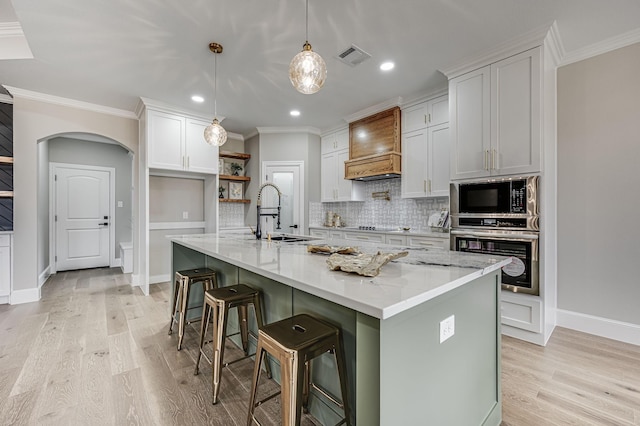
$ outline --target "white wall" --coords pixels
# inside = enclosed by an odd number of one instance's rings
[[[38,276],[40,272],[38,266],[38,235],[44,233],[38,219],[39,204],[38,195],[38,142],[62,134],[71,132],[90,133],[104,136],[119,142],[135,153],[138,149],[138,119],[97,112],[35,100],[17,90],[12,90],[14,98],[14,215],[14,275],[12,303],[39,299],[38,284]],[[135,167],[134,176],[138,173]]]
[[[558,289],[559,325],[576,325],[594,320],[602,324],[612,321],[620,322],[636,336],[640,336],[640,327],[635,328],[628,325],[640,326],[640,280],[638,276],[640,229],[637,222],[640,209],[640,173],[638,169],[640,156],[640,43],[559,68],[558,77]]]

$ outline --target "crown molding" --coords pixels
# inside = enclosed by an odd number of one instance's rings
[[[254,137],[259,135],[259,133],[257,129],[255,129],[252,131],[247,135],[246,135],[244,140],[246,141]]]
[[[479,54],[467,58],[450,67],[439,70],[449,79],[451,79],[471,71],[475,70],[513,55],[542,45],[553,23],[535,29],[520,36],[516,37],[505,43],[500,44],[494,48]]]
[[[0,22],[0,37],[11,37],[20,36],[24,37],[24,33],[21,26],[20,22]]]
[[[19,98],[38,101],[46,103],[58,105],[89,111],[111,115],[131,119],[137,119],[137,116],[131,111],[123,110],[72,99],[55,96],[27,90],[4,85],[5,89],[9,91],[14,98]]]
[[[18,22],[0,22],[0,59],[33,59],[33,54],[29,46],[20,23]]]
[[[402,109],[409,107],[422,103],[441,96],[448,94],[448,86],[435,89],[430,89],[416,93],[411,96],[407,98],[403,98],[403,103],[401,106]]]
[[[3,94],[0,94],[0,102],[3,103],[9,104],[13,104],[13,99],[11,96]]]
[[[379,103],[347,116],[343,118],[345,122],[350,123],[386,110],[395,107],[400,107],[402,103],[402,97],[396,97]]]
[[[566,54],[562,41],[558,27],[556,21],[554,21],[551,26],[547,35],[545,38],[544,43],[545,52],[550,53],[551,59],[553,63],[548,65],[556,68]]]
[[[317,128],[309,126],[305,127],[256,127],[258,134],[280,134],[303,133],[312,134],[320,136],[320,130]]]
[[[140,97],[138,104],[136,105],[135,112],[138,118],[141,118],[145,108],[172,114],[177,114],[205,121],[211,121],[214,117],[204,115],[200,112],[198,112],[184,108],[179,108],[166,103],[148,98]],[[218,121],[221,122],[227,117],[217,116]]]
[[[597,43],[569,52],[562,60],[559,65],[563,66],[599,55],[640,42],[640,27],[622,34],[609,38]]]
[[[239,140],[243,142],[244,142],[245,139],[243,135],[241,134],[231,132],[227,132],[228,139],[229,138]]]

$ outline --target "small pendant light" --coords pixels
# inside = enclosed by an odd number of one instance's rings
[[[223,52],[223,46],[217,43],[213,42],[209,44],[210,51],[215,54],[214,59],[214,118],[211,124],[205,128],[204,133],[205,141],[209,144],[215,146],[221,146],[227,141],[227,132],[219,123],[217,116],[217,55]]]
[[[322,87],[325,81],[327,73],[325,62],[321,56],[313,51],[311,46],[308,41],[308,0],[306,0],[306,40],[303,46],[303,50],[294,57],[291,62],[289,68],[289,77],[292,84],[300,93],[307,94],[313,94],[319,91]]]

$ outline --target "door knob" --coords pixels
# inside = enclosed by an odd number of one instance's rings
[[[297,224],[289,226],[291,228],[297,229],[298,227],[298,225]]]
[[[99,226],[107,226],[110,224],[107,222],[103,223],[99,223]]]

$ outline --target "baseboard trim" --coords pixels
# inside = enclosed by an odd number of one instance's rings
[[[636,345],[640,345],[640,325],[633,324],[576,312],[557,309],[557,326],[563,327],[619,341]]]
[[[10,296],[10,304],[14,305],[27,303],[36,302],[40,300],[40,287],[22,290],[13,290]]]
[[[131,286],[133,287],[140,286],[140,275],[138,274],[132,274],[131,277]]]
[[[42,286],[47,280],[50,276],[51,275],[50,270],[51,269],[50,266],[47,266],[43,272],[39,275],[38,282],[38,287],[41,288]]]
[[[113,268],[120,267],[121,267],[121,258],[114,258],[112,263],[113,264],[109,266]]]
[[[0,304],[9,304],[10,302],[10,298],[7,294],[7,296],[0,296]]]
[[[168,274],[163,274],[159,275],[149,276],[149,284],[153,284],[162,283],[170,281],[172,275]]]

